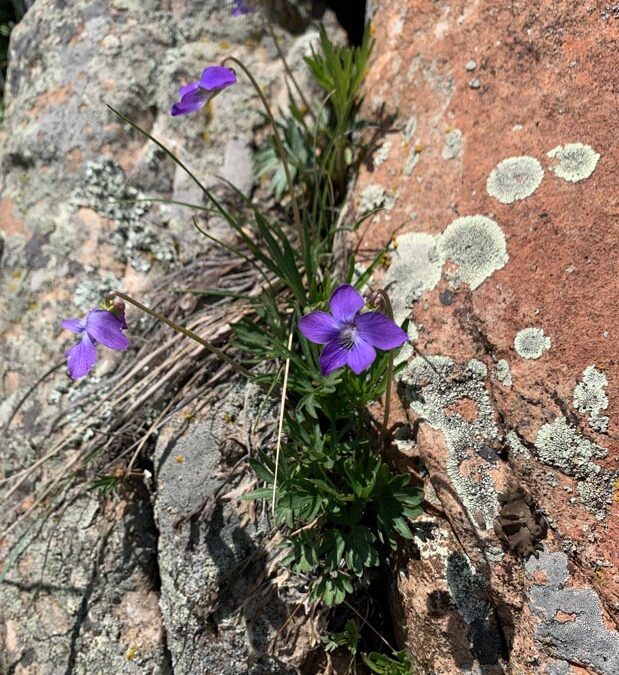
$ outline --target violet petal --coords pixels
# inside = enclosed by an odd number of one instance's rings
[[[321,373],[326,376],[338,369],[346,365],[348,359],[349,351],[339,345],[338,341],[332,341],[325,345],[320,357]]]
[[[200,87],[200,83],[196,81],[182,86],[179,89],[179,97],[183,97],[189,93],[197,91]]]
[[[208,91],[218,90],[233,85],[238,81],[233,70],[222,66],[208,66],[203,72],[200,81],[200,87]]]
[[[129,341],[122,331],[122,321],[109,311],[105,310],[96,309],[89,312],[86,321],[86,330],[90,337],[109,348],[122,351],[129,347]]]
[[[338,287],[333,293],[329,301],[329,305],[334,316],[339,322],[350,322],[355,316],[364,306],[364,301],[362,297],[353,286],[345,284]]]
[[[85,321],[82,319],[74,318],[72,319],[66,319],[61,321],[62,327],[74,333],[82,333],[85,329]]]
[[[355,374],[359,374],[371,366],[376,357],[376,352],[373,346],[362,339],[358,339],[353,347],[348,351],[347,362],[348,365]]]
[[[339,323],[329,314],[322,311],[314,311],[300,319],[299,324],[299,328],[302,334],[309,340],[317,344],[325,344],[337,339],[339,330]]]
[[[356,324],[360,337],[375,347],[384,350],[390,350],[401,346],[407,341],[408,337],[404,330],[397,326],[389,317],[379,312],[370,312],[360,315],[356,320]]]
[[[69,373],[72,379],[79,379],[88,373],[92,368],[96,361],[96,348],[88,334],[84,332],[80,341],[65,352]]]
[[[247,4],[246,0],[235,0],[235,5],[231,13],[233,17],[234,16],[238,16],[250,14],[256,11],[256,8],[251,6]]]
[[[170,114],[173,116],[178,116],[194,112],[202,108],[206,103],[209,98],[209,94],[201,89],[193,90],[184,95],[179,102],[173,104]]]

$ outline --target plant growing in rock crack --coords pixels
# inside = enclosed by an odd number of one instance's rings
[[[261,171],[271,173],[274,195],[288,194],[286,223],[259,208],[231,184],[227,184],[253,219],[250,230],[245,219],[224,205],[179,158],[155,138],[117,110],[118,117],[149,138],[197,183],[207,204],[195,208],[222,216],[237,235],[238,245],[225,244],[193,222],[204,235],[257,270],[263,282],[259,295],[246,298],[252,310],[231,324],[235,341],[224,350],[197,333],[124,293],[114,292],[82,319],[65,320],[64,327],[80,335],[79,342],[67,352],[72,377],[82,377],[94,366],[98,343],[120,351],[128,348],[123,300],[193,340],[238,373],[263,386],[268,395],[281,391],[281,405],[276,448],[263,449],[250,463],[264,485],[245,497],[270,503],[284,540],[284,563],[306,581],[309,600],[329,607],[345,603],[373,569],[385,564],[401,538],[411,538],[408,520],[420,514],[421,489],[410,484],[409,475],[395,474],[380,454],[386,441],[394,352],[408,340],[405,330],[394,324],[387,295],[378,293],[366,311],[361,291],[382,259],[384,250],[359,275],[354,255],[335,244],[345,229],[355,230],[360,222],[343,227],[342,201],[349,174],[359,165],[364,152],[354,133],[362,126],[357,117],[361,101],[360,89],[372,45],[368,36],[359,48],[335,47],[322,29],[319,48],[307,60],[311,74],[326,96],[320,109],[311,109],[297,84],[291,89],[288,117],[277,123],[257,82],[241,62],[232,56],[204,70],[199,80],[182,86],[171,112],[173,116],[198,113],[208,100],[247,76],[261,98],[274,135],[261,156]],[[406,672],[384,669],[405,662],[391,647],[392,656],[370,654],[363,657],[373,672]],[[101,475],[92,486],[102,493],[113,493],[121,483],[117,473]],[[385,396],[385,418],[380,425],[367,414],[366,405]]]

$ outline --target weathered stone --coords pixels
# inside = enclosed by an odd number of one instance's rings
[[[409,315],[418,330],[415,346],[432,364],[415,357],[404,371],[401,391],[412,429],[418,428],[415,451],[424,462],[448,524],[445,539],[458,542],[471,565],[468,579],[485,578],[488,599],[496,613],[501,644],[494,669],[522,674],[585,672],[609,675],[616,671],[619,594],[619,522],[616,511],[619,405],[619,365],[615,354],[619,327],[619,300],[614,290],[618,260],[617,185],[619,160],[617,119],[609,117],[619,83],[615,44],[619,36],[619,23],[591,6],[569,2],[509,4],[385,0],[375,4],[372,16],[377,48],[367,79],[366,116],[379,114],[396,120],[378,141],[392,146],[383,164],[363,167],[351,202],[357,206],[374,185],[393,197],[390,207],[362,226],[363,244],[374,251],[387,243],[398,225],[404,223],[386,280],[400,319]],[[471,641],[463,646],[463,627],[432,614],[415,595],[436,584],[423,559],[408,562],[406,582],[400,580],[413,666],[420,672],[487,672]],[[532,589],[524,581],[522,552],[530,549],[522,531],[496,538],[497,501],[520,486],[527,490],[533,511],[544,515],[549,529],[539,561],[529,558],[527,568],[536,567]],[[462,231],[444,240],[447,225],[475,216],[491,219],[500,230],[505,248],[483,246],[485,265]],[[556,557],[568,558],[574,563],[568,586],[544,587],[543,573],[551,574]],[[456,129],[462,133],[460,150],[454,159],[445,135]],[[444,552],[437,569],[441,575],[451,552]],[[484,365],[489,373],[467,367],[473,360]]]
[[[152,196],[203,205],[203,193],[160,149],[122,122],[105,105],[110,104],[170,147],[208,188],[226,190],[214,176],[221,173],[248,195],[253,187],[250,150],[263,123],[260,100],[240,72],[238,84],[214,99],[203,113],[174,119],[168,113],[181,85],[198,78],[203,68],[233,53],[248,66],[270,99],[285,105],[284,69],[260,13],[242,18],[231,17],[231,4],[214,0],[205,2],[37,0],[12,34],[6,93],[6,114],[0,137],[0,423],[3,439],[0,479],[6,478],[45,455],[64,430],[50,432],[50,422],[81,397],[85,406],[123,357],[103,350],[92,375],[75,384],[67,379],[63,352],[73,339],[60,329],[60,319],[87,311],[113,289],[126,291],[146,302],[158,278],[203,254],[211,245],[193,229],[190,209],[166,204],[130,201]],[[180,672],[195,673],[182,651],[178,616],[185,610],[191,628],[191,579],[204,578],[202,568],[191,569],[191,556],[181,558],[187,586],[172,593],[170,575],[174,555],[171,523],[158,511],[165,535],[159,543],[148,496],[110,509],[110,501],[69,493],[67,508],[28,529],[29,519],[0,542],[1,564],[7,579],[0,587],[0,671],[20,673],[168,673],[176,661]],[[283,50],[301,69],[303,49],[316,34],[312,2],[280,0],[269,8]],[[271,638],[285,618],[281,604],[263,619],[273,625],[255,627],[258,638],[236,630],[234,610],[230,610],[228,647],[223,638],[211,652],[220,662],[203,672],[240,672],[234,664],[251,662],[251,645]],[[64,465],[68,475],[79,466],[79,444],[91,440],[96,432],[88,428],[79,440],[53,457],[14,494],[9,508],[3,504],[0,532],[34,504],[32,492]],[[266,524],[259,518],[254,542],[238,527],[233,537],[246,537],[238,553],[259,546]],[[278,654],[300,660],[292,639],[281,643]],[[162,561],[163,615],[159,609],[158,551]],[[195,509],[207,492],[195,489],[187,509]],[[239,517],[226,505],[219,514],[222,524]],[[83,419],[85,407],[72,406],[70,423]],[[169,474],[165,474],[159,504],[166,501]],[[127,320],[134,327],[140,317],[129,309]],[[213,231],[221,225],[214,221],[202,223]],[[3,497],[12,485],[0,484]],[[198,659],[198,640],[190,658]],[[205,490],[220,484],[206,481]],[[22,550],[33,533],[38,536]],[[251,672],[259,672],[260,658]]]
[[[264,405],[264,392],[256,386],[245,387],[237,385],[221,396],[205,415],[195,415],[188,424],[185,413],[160,436],[155,456],[158,479],[156,515],[159,532],[158,548],[161,579],[161,603],[174,672],[180,675],[197,675],[249,673],[257,675],[293,673],[306,659],[312,645],[310,620],[301,611],[290,621],[273,654],[269,654],[271,643],[305,593],[281,567],[273,574],[273,560],[277,553],[269,539],[270,523],[261,506],[239,499],[257,483],[246,460],[254,439],[269,436],[276,425],[271,413]],[[258,411],[262,406],[261,421],[257,430]]]

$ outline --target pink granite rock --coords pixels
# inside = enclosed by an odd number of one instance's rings
[[[411,423],[420,425],[409,454],[422,456],[438,500],[429,535],[400,570],[401,611],[414,664],[419,672],[502,672],[525,673],[615,673],[619,671],[619,521],[617,517],[617,459],[619,455],[619,304],[616,279],[619,262],[619,125],[616,113],[619,84],[619,20],[615,9],[596,3],[511,3],[386,1],[376,5],[372,24],[377,44],[367,82],[366,115],[394,116],[370,167],[362,170],[353,199],[359,213],[381,204],[386,210],[366,222],[361,235],[367,249],[387,243],[397,229],[397,246],[385,279],[400,318],[410,315],[416,327],[416,346],[432,363],[413,358],[402,376],[401,395]]]

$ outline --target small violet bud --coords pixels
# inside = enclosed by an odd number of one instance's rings
[[[256,11],[256,8],[246,0],[235,0],[233,8],[231,12],[232,16],[238,16],[250,14]]]
[[[175,116],[188,114],[196,111],[205,106],[207,102],[222,90],[236,83],[237,81],[236,75],[232,69],[221,66],[209,66],[203,71],[200,81],[189,83],[180,87],[179,91],[180,101],[173,104],[170,115]]]

